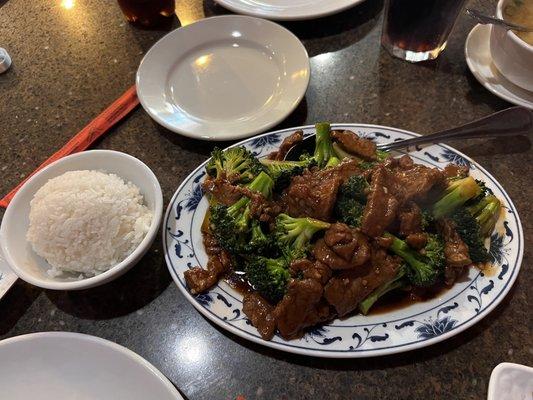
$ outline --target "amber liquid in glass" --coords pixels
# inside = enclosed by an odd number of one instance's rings
[[[148,27],[156,26],[167,22],[169,18],[175,13],[175,0],[117,0],[128,21],[132,23]]]
[[[444,49],[449,35],[460,12],[464,6],[465,0],[388,0],[384,22],[382,38],[382,43],[394,56],[416,62],[435,58]]]

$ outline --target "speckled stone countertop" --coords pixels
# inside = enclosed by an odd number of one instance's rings
[[[106,338],[130,348],[154,364],[191,400],[233,399],[241,393],[248,399],[403,399],[412,398],[485,399],[491,370],[502,361],[533,365],[531,296],[527,294],[533,283],[533,250],[526,246],[522,270],[511,293],[489,316],[472,328],[438,345],[394,356],[354,360],[326,360],[286,354],[252,344],[222,330],[205,320],[183,297],[167,272],[159,239],[137,267],[113,283],[83,292],[58,292],[39,289],[19,281],[0,302],[0,338],[5,338],[36,331],[64,330],[86,333]],[[61,7],[62,0],[0,0],[0,47],[6,48],[13,57],[13,69],[0,77],[0,194],[4,194],[64,143],[133,83],[137,65],[150,46],[166,32],[136,29],[125,22],[115,0],[74,0],[72,9]],[[436,62],[417,66],[391,58],[379,45],[383,3],[379,0],[369,0],[341,14],[315,21],[283,24],[302,40],[311,58],[312,77],[305,101],[278,127],[283,128],[318,121],[378,123],[425,133],[459,124],[510,106],[484,89],[468,71],[464,57],[464,40],[473,23],[461,16],[444,54]],[[95,147],[124,151],[146,162],[158,176],[167,202],[184,177],[208,156],[213,144],[183,138],[160,127],[139,107],[100,141]],[[533,241],[533,214],[530,209],[533,156],[530,139],[526,138],[461,143],[455,146],[484,165],[504,186],[519,209],[528,245]],[[205,16],[227,13],[210,0],[177,0],[177,13],[183,26]],[[473,2],[477,7],[488,10],[495,2]],[[201,338],[202,347],[195,346],[194,338]]]

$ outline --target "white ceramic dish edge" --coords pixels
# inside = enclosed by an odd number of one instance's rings
[[[6,260],[4,259],[2,251],[0,247],[0,299],[6,294],[16,281],[18,277],[12,270],[9,266]]]
[[[287,14],[265,11],[261,11],[260,7],[240,7],[235,0],[214,0],[219,4],[231,11],[261,18],[280,21],[293,21],[314,19],[329,16],[344,11],[361,3],[366,0],[357,0],[337,1],[338,6],[330,7],[325,9],[321,8],[310,9],[308,12],[296,12]]]
[[[209,311],[193,298],[187,289],[178,284],[177,277],[171,265],[166,248],[166,221],[171,212],[175,199],[186,184],[207,162],[207,160],[185,178],[183,182],[177,189],[170,202],[164,217],[162,227],[162,233],[165,250],[165,258],[172,276],[181,292],[202,315],[222,328],[227,330],[234,334],[252,342],[286,352],[309,356],[328,358],[362,358],[395,354],[418,349],[441,342],[462,332],[474,325],[491,312],[509,292],[517,279],[518,271],[510,277],[506,286],[502,291],[498,301],[494,301],[484,309],[483,313],[452,330],[441,334],[428,340],[400,346],[392,349],[373,350],[369,354],[362,352],[329,353],[325,351],[313,350],[295,347],[289,349],[284,345],[270,341],[266,341],[257,336],[245,334],[235,327],[224,322]],[[255,140],[279,133],[284,133],[289,130],[312,129],[313,125],[307,125],[270,132],[258,136]],[[400,129],[370,124],[355,124],[360,127],[391,129],[414,136],[421,136],[418,134]],[[517,222],[519,239],[523,244],[523,230],[519,216],[516,212],[514,216]],[[523,259],[523,246],[517,256],[516,264],[519,269]],[[472,162],[469,157],[454,149],[453,152]],[[251,139],[247,139],[228,147],[240,146]],[[475,166],[485,174],[490,175],[484,168],[479,166]],[[334,130],[336,125],[342,127],[352,124],[341,124],[331,124]],[[443,144],[443,148],[452,149],[452,147]],[[509,198],[512,208],[516,209]]]
[[[6,260],[13,272],[22,279],[31,284],[48,289],[61,290],[79,290],[94,287],[109,282],[126,272],[137,263],[148,250],[155,239],[160,225],[163,207],[163,201],[161,188],[156,176],[147,165],[138,159],[125,153],[111,150],[91,150],[67,156],[50,164],[30,178],[19,190],[13,198],[4,215],[0,229],[0,246]],[[107,271],[93,277],[72,281],[63,281],[43,280],[29,273],[18,265],[11,253],[7,237],[10,224],[16,223],[15,206],[18,202],[24,201],[24,197],[31,199],[40,186],[36,187],[38,181],[50,179],[58,175],[50,172],[79,158],[89,158],[93,156],[109,156],[126,159],[145,173],[149,180],[149,184],[153,187],[154,200],[153,219],[149,230],[139,245],[127,258]],[[116,173],[116,171],[108,170],[105,172]],[[92,169],[99,169],[96,164]],[[74,170],[78,168],[68,169],[64,170]]]
[[[306,58],[306,80],[301,91],[292,103],[290,107],[286,108],[284,114],[278,116],[274,119],[255,128],[244,131],[231,134],[231,133],[218,134],[214,136],[209,136],[203,135],[183,129],[170,123],[163,118],[161,118],[159,114],[152,112],[150,105],[144,95],[140,77],[143,65],[151,57],[155,47],[158,43],[163,41],[170,36],[174,34],[174,31],[168,33],[160,39],[144,56],[139,65],[136,76],[137,93],[141,104],[145,111],[159,124],[169,130],[184,136],[195,139],[220,141],[244,139],[265,131],[280,123],[294,111],[304,98],[309,84],[311,71],[309,57],[307,51],[299,39],[290,31],[284,27],[271,21],[265,20],[259,18],[242,15],[223,15],[206,18],[198,22],[204,23],[209,20],[220,19],[246,19],[259,20],[263,23],[272,24],[289,35],[299,43]]]
[[[176,400],[183,400],[183,398],[179,392],[166,376],[161,373],[156,367],[138,354],[123,346],[108,340],[90,335],[80,333],[61,331],[58,332],[41,332],[22,335],[13,337],[0,341],[0,348],[13,343],[37,339],[44,338],[78,339],[95,343],[111,349],[115,352],[120,353],[146,369],[157,378],[157,379]]]
[[[479,65],[482,54],[479,52],[486,51],[485,56],[490,57],[489,41],[490,31],[490,27],[485,25],[478,24],[472,28],[465,42],[465,56],[468,67],[478,82],[494,95],[513,104],[522,106],[533,110],[533,94],[507,80],[492,64],[492,60],[489,65]],[[474,49],[474,41],[486,39],[485,48],[481,49]],[[484,69],[490,70],[490,75],[481,71]]]

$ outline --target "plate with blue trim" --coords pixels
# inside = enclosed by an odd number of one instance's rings
[[[470,268],[466,277],[449,289],[426,301],[373,315],[353,315],[348,318],[334,320],[327,324],[308,330],[301,338],[289,341],[276,334],[271,341],[263,340],[242,311],[242,296],[222,280],[207,292],[199,295],[192,295],[187,288],[183,272],[195,266],[206,266],[207,258],[202,241],[201,224],[209,203],[203,194],[201,184],[206,175],[204,163],[192,172],[179,187],[171,200],[165,215],[162,231],[165,257],[170,273],[182,293],[201,314],[219,326],[245,339],[283,351],[305,355],[334,358],[363,358],[398,353],[431,345],[449,338],[474,325],[487,315],[500,303],[511,288],[519,272],[524,248],[523,231],[517,211],[509,196],[495,178],[473,160],[449,146],[441,144],[430,145],[408,153],[418,163],[443,169],[449,163],[468,166],[473,177],[484,181],[486,185],[502,202],[504,211],[490,239],[490,254],[492,267],[485,270]],[[279,146],[284,138],[300,128],[306,137],[314,134],[314,126],[304,126],[271,132],[248,139],[234,145],[243,145],[258,157],[264,157]],[[419,136],[412,132],[382,126],[362,124],[333,124],[332,129],[351,130],[363,137],[382,143]]]

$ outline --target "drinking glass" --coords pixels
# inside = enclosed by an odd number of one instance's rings
[[[394,56],[412,62],[424,61],[434,59],[444,50],[450,33],[464,5],[467,0],[387,0],[385,10],[382,38],[382,45]]]
[[[128,21],[132,23],[148,27],[156,26],[168,20],[175,12],[175,0],[118,0],[119,5],[121,8]]]

